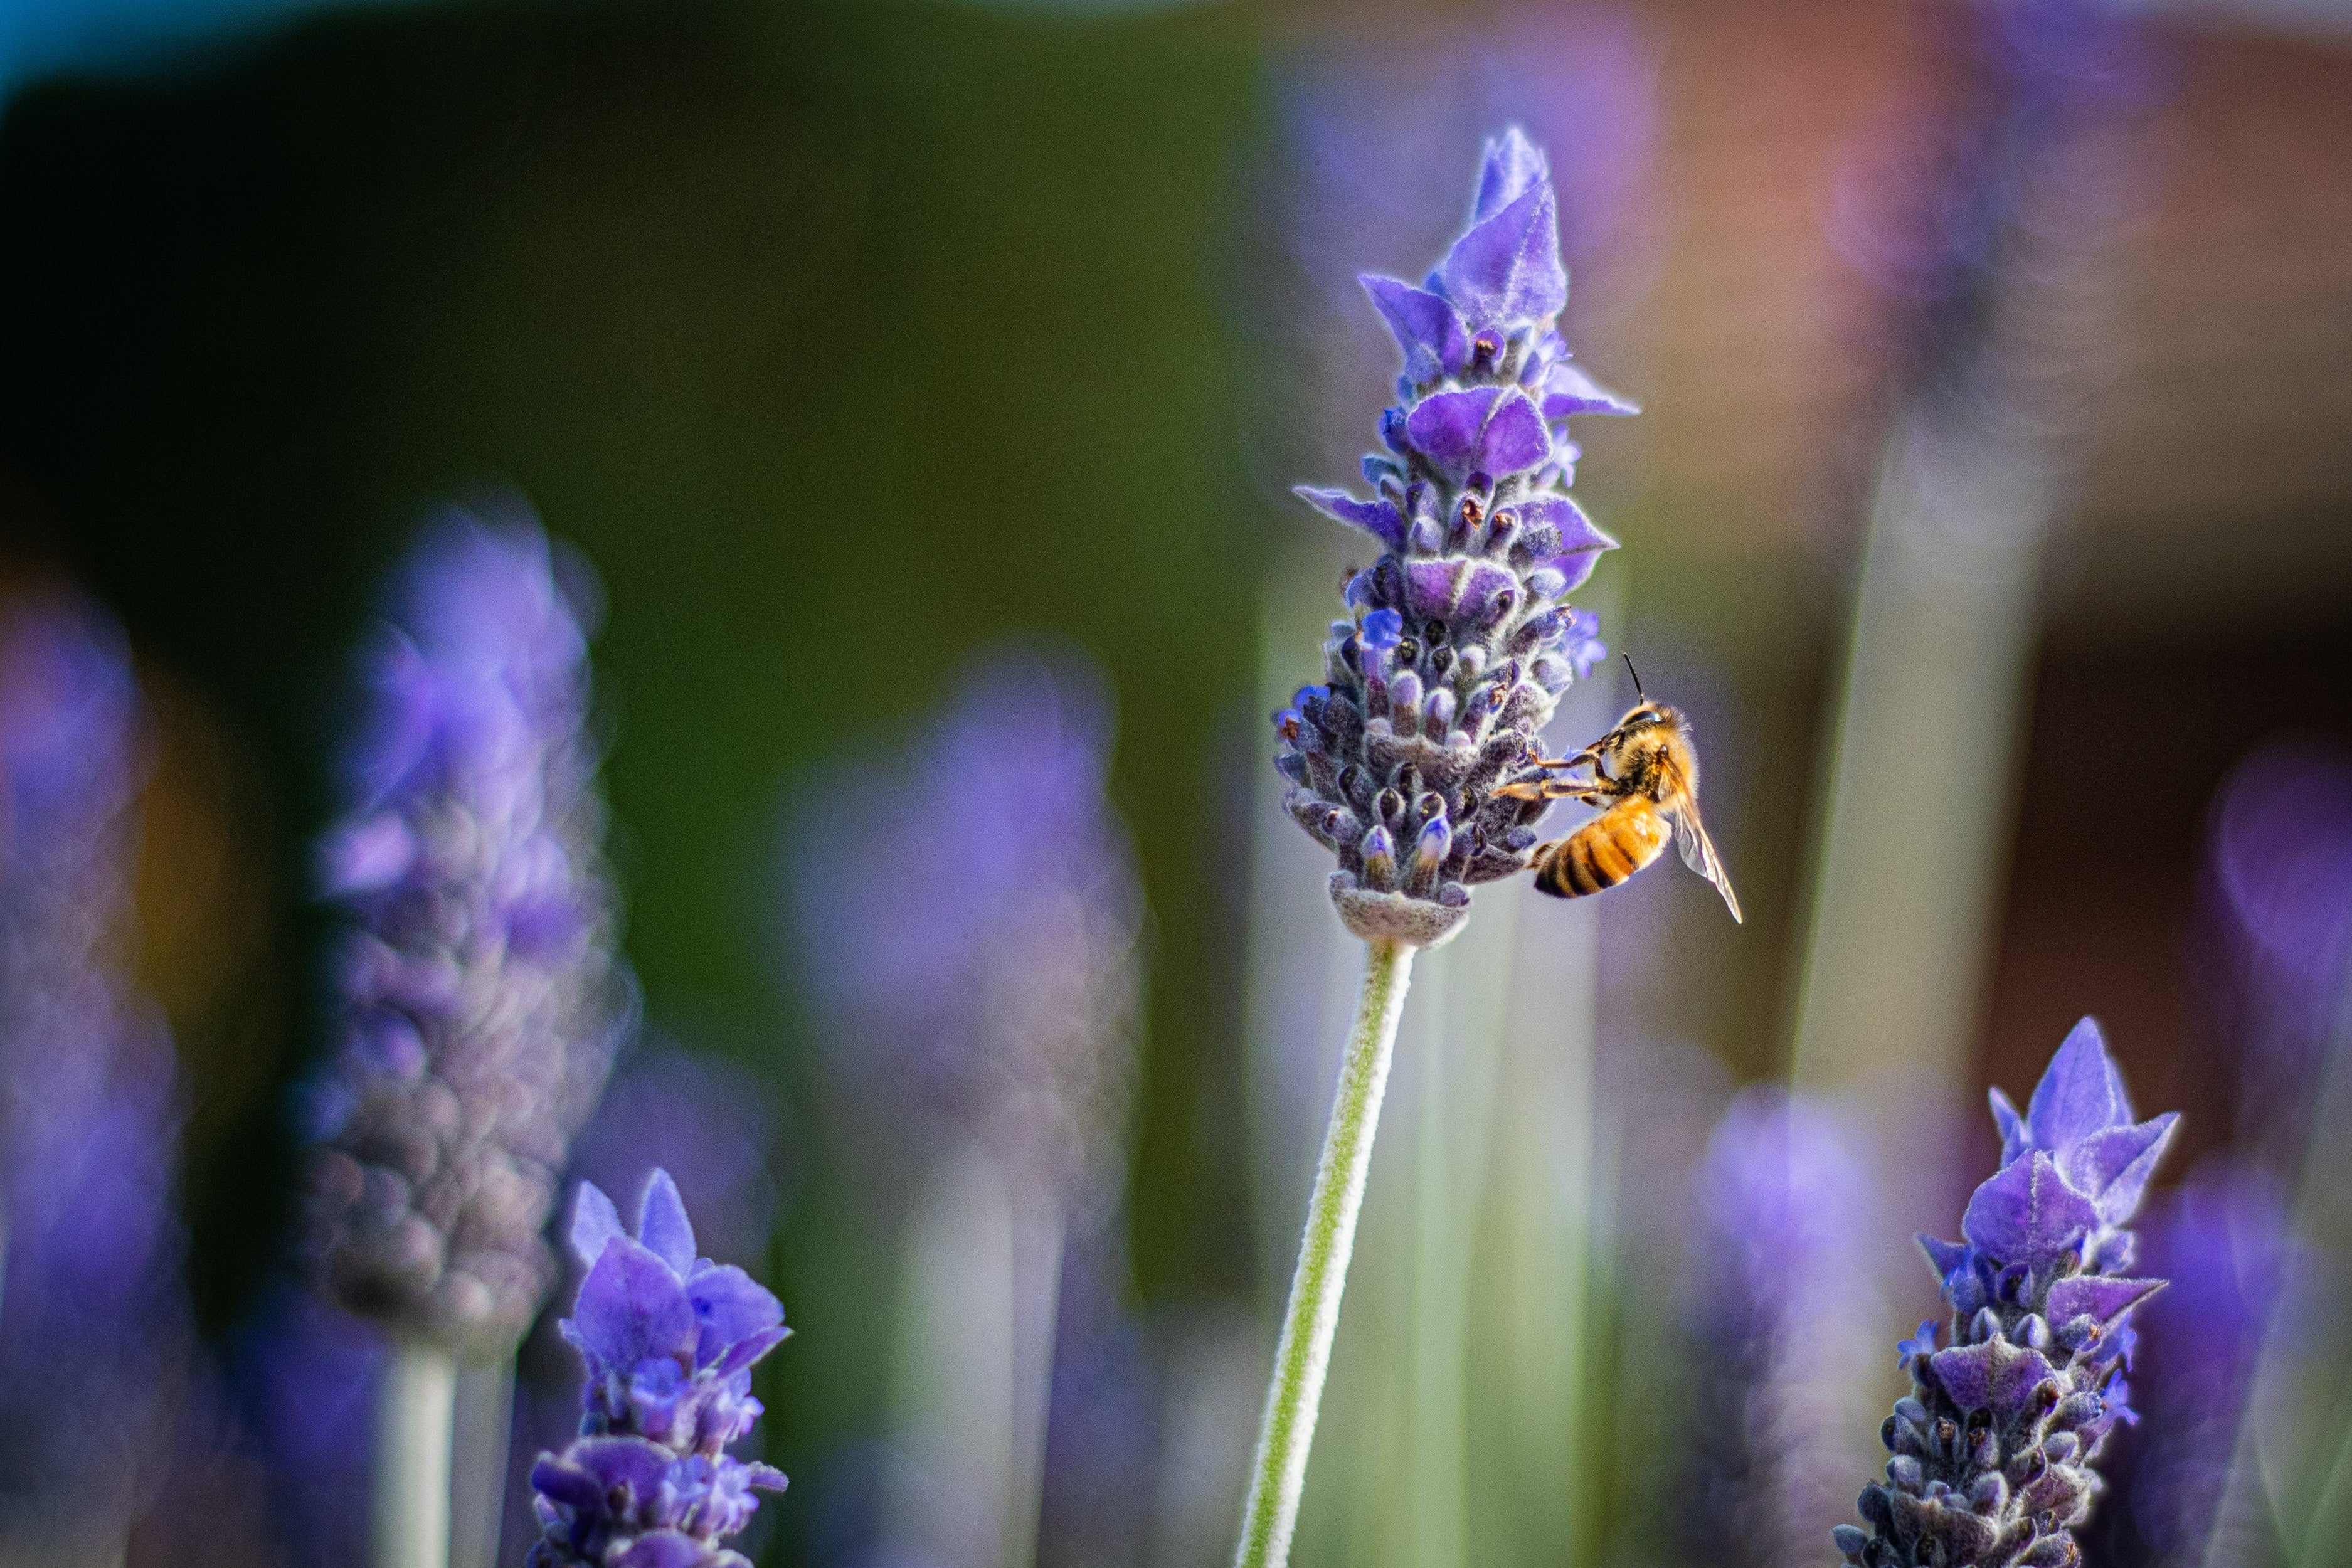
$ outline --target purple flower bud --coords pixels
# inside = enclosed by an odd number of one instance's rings
[[[311,1093],[310,1202],[314,1262],[331,1291],[350,1310],[455,1347],[501,1352],[528,1328],[555,1275],[542,1236],[571,1136],[593,1107],[631,1005],[631,984],[613,955],[614,900],[600,873],[603,808],[593,788],[585,632],[558,574],[578,579],[527,516],[493,523],[453,513],[423,537],[393,589],[387,626],[362,660],[367,696],[346,764],[343,821],[321,843],[322,881],[348,924],[337,988],[342,1049]]]
[[[1914,1406],[1940,1432],[1976,1434],[1966,1446],[1937,1440],[1920,1458],[1922,1479],[1949,1492],[1935,1509],[1916,1506],[1881,1482],[1865,1488],[1860,1510],[1873,1531],[1839,1529],[1835,1545],[1853,1567],[1938,1561],[1954,1568],[2025,1562],[2074,1563],[2080,1556],[2072,1533],[2084,1524],[2103,1484],[2095,1468],[2116,1424],[2135,1421],[2125,1377],[2137,1332],[2129,1319],[2165,1282],[2119,1277],[2133,1243],[2128,1226],[2179,1119],[2170,1114],[2137,1122],[2121,1079],[2095,1024],[2085,1018],[2060,1047],[2022,1115],[1996,1089],[1991,1108],[2004,1141],[2003,1165],[1969,1200],[1960,1245],[1921,1237],[1952,1313],[1947,1349],[1937,1350],[1932,1322],[1900,1348],[1915,1393],[1896,1412]]]
[[[782,1490],[781,1472],[730,1457],[726,1447],[749,1432],[762,1408],[751,1393],[751,1367],[786,1337],[780,1303],[740,1268],[697,1256],[694,1231],[668,1173],[656,1168],[646,1185],[634,1236],[624,1227],[612,1200],[591,1183],[580,1187],[569,1239],[587,1271],[572,1317],[558,1326],[585,1362],[581,1436],[560,1455],[541,1454],[530,1475],[541,1535],[530,1551],[529,1568],[649,1563],[667,1568],[734,1568],[746,1561],[719,1543],[746,1527],[758,1505],[753,1490]]]
[[[1404,355],[1400,404],[1382,412],[1381,474],[1402,469],[1405,507],[1334,490],[1300,489],[1311,504],[1376,536],[1388,549],[1368,577],[1379,605],[1360,624],[1360,664],[1335,663],[1328,705],[1349,710],[1350,720],[1321,726],[1335,772],[1320,776],[1292,763],[1302,736],[1283,719],[1281,770],[1309,795],[1292,813],[1311,826],[1313,801],[1346,805],[1323,781],[1353,765],[1371,771],[1375,788],[1397,783],[1407,771],[1461,804],[1459,820],[1488,822],[1501,777],[1478,773],[1476,752],[1449,745],[1455,713],[1472,740],[1485,740],[1489,721],[1531,739],[1549,719],[1560,690],[1601,657],[1590,616],[1557,612],[1557,598],[1583,580],[1597,552],[1613,546],[1564,495],[1568,416],[1634,410],[1566,365],[1566,345],[1551,324],[1568,299],[1557,196],[1543,153],[1516,127],[1486,147],[1469,226],[1421,287],[1369,274],[1361,282]],[[1331,895],[1355,932],[1426,945],[1451,935],[1467,909],[1467,887],[1525,868],[1525,852],[1479,854],[1469,834],[1453,834],[1439,866],[1422,865],[1424,837],[1401,886],[1394,837],[1377,832],[1339,847]],[[1479,674],[1496,649],[1509,649],[1537,679],[1509,710],[1482,694]],[[1402,640],[1430,655],[1404,695],[1380,651]],[[1546,803],[1501,798],[1499,827],[1533,824]]]

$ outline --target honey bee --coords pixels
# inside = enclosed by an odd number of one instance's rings
[[[1638,703],[1605,735],[1569,759],[1537,761],[1535,768],[1562,772],[1590,766],[1591,778],[1546,776],[1506,784],[1499,793],[1522,799],[1570,799],[1602,809],[1564,838],[1538,846],[1532,866],[1538,889],[1555,897],[1572,898],[1594,894],[1625,880],[1654,861],[1672,837],[1685,865],[1706,879],[1719,891],[1736,922],[1742,920],[1738,902],[1701,818],[1697,803],[1698,764],[1683,717],[1673,708],[1646,699],[1635,676]]]

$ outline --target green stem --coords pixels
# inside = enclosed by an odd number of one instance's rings
[[[1307,1216],[1306,1227],[1279,1342],[1243,1521],[1235,1568],[1284,1568],[1291,1545],[1321,1393],[1327,1373],[1373,1141],[1407,985],[1412,949],[1391,942],[1369,942],[1363,985]]]
[[[447,1568],[449,1559],[452,1451],[457,1370],[454,1358],[446,1351],[417,1342],[396,1345],[384,1371],[377,1411],[373,1568]]]

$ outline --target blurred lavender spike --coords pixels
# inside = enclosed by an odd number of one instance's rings
[[[2073,1568],[2082,1558],[2073,1532],[2086,1521],[2103,1483],[2095,1466],[2116,1423],[2136,1421],[2126,1380],[2137,1336],[2131,1316],[2166,1281],[2128,1276],[2137,1240],[2128,1227],[2179,1118],[2174,1112],[2139,1122],[2095,1025],[2086,1017],[2066,1037],[2021,1114],[1997,1089],[1991,1103],[2003,1141],[2002,1168],[1977,1188],[1966,1210],[1961,1244],[1920,1237],[1951,1311],[1944,1350],[1932,1320],[1897,1348],[1915,1386],[1881,1428],[1889,1451],[1885,1480],[1864,1486],[1859,1507],[1871,1530],[1838,1525],[1834,1543],[1853,1568]]]
[[[177,1279],[183,1239],[171,1208],[179,1105],[170,1047],[160,1021],[126,982],[140,795],[146,768],[141,707],[122,636],[93,608],[63,598],[17,605],[0,618],[0,1429],[8,1432],[6,1476],[0,1483],[0,1559],[73,1563],[114,1553],[157,1481],[185,1375],[190,1324]]]
[[[771,1466],[732,1458],[727,1447],[749,1433],[763,1407],[751,1393],[751,1367],[787,1337],[781,1303],[740,1268],[698,1257],[692,1226],[671,1177],[657,1168],[646,1183],[634,1231],[625,1227],[613,1200],[591,1183],[580,1186],[569,1239],[587,1270],[572,1317],[560,1326],[586,1364],[580,1435],[561,1455],[542,1454],[530,1475],[542,1534],[528,1554],[528,1568],[749,1568],[748,1560],[721,1544],[747,1526],[759,1505],[754,1491],[782,1491],[786,1479]]]
[[[1718,1121],[1696,1175],[1698,1219],[1682,1310],[1695,1394],[1685,1479],[1677,1508],[1688,1559],[1735,1568],[1792,1568],[1819,1562],[1821,1534],[1850,1508],[1853,1458],[1844,1410],[1869,1376],[1855,1331],[1868,1328],[1876,1308],[1870,1237],[1874,1207],[1868,1170],[1851,1129],[1828,1104],[1775,1089],[1743,1093]]]
[[[2147,1310],[2142,1331],[2156,1373],[2144,1381],[2143,1402],[2150,1420],[2127,1489],[2129,1525],[2152,1568],[2184,1568],[2260,1560],[2242,1543],[2217,1541],[2229,1478],[2263,1342],[2295,1264],[2285,1203],[2272,1179],[2223,1159],[2201,1163],[2148,1226],[2151,1259],[2174,1282]]]
[[[1420,285],[1367,274],[1360,280],[1403,354],[1396,403],[1379,420],[1384,449],[1363,460],[1371,496],[1300,486],[1300,498],[1383,547],[1375,563],[1351,576],[1324,652],[1324,684],[1305,687],[1275,718],[1290,815],[1339,858],[1330,894],[1358,936],[1426,947],[1447,939],[1466,915],[1471,886],[1524,870],[1546,803],[1496,795],[1540,753],[1535,742],[1566,687],[1601,656],[1591,615],[1570,609],[1564,596],[1585,581],[1601,552],[1615,546],[1567,495],[1578,450],[1566,433],[1571,416],[1635,412],[1574,366],[1554,321],[1568,300],[1556,196],[1543,153],[1515,127],[1486,146],[1467,226]]]
[[[2320,1084],[2352,990],[2352,754],[2306,742],[2285,742],[2262,747],[2233,770],[2213,805],[2207,872],[2209,904],[2220,928],[2214,963],[2200,963],[2196,972],[2214,986],[2229,1037],[2238,1044],[2240,1139],[2283,1181],[2294,1178],[2311,1139]]]
[[[801,976],[835,1048],[826,1060],[848,1123],[865,1120],[884,1171],[914,1189],[904,1237],[902,1331],[896,1339],[895,1442],[906,1457],[883,1489],[883,1551],[967,1568],[1032,1560],[1035,1552],[1065,1240],[1097,1238],[1113,1219],[1123,1177],[1120,1144],[1132,1069],[1141,902],[1126,834],[1104,795],[1112,710],[1099,676],[1077,658],[1007,649],[975,665],[945,710],[896,753],[840,771],[804,796],[786,848]]]
[[[986,658],[968,673],[946,711],[897,754],[843,770],[805,797],[787,849],[800,973],[838,1045],[827,1063],[849,1097],[888,1106],[916,1127],[963,1131],[1078,1208],[1098,1217],[1120,1184],[1117,1149],[1130,1083],[1141,900],[1125,830],[1103,795],[1112,727],[1109,697],[1097,671],[1076,658],[1008,649]]]
[[[555,1275],[542,1236],[571,1136],[593,1106],[632,1005],[633,989],[614,952],[616,908],[598,858],[604,816],[593,786],[585,635],[571,586],[585,582],[526,514],[490,520],[452,511],[421,538],[392,588],[386,627],[362,657],[365,704],[345,763],[342,820],[321,842],[324,890],[348,921],[335,973],[341,1046],[310,1097],[309,1198],[317,1265],[343,1305],[409,1338],[488,1358],[505,1353],[530,1324]]]

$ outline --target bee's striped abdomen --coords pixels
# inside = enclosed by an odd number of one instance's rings
[[[1672,826],[1647,798],[1633,797],[1616,803],[1553,847],[1536,867],[1537,887],[1546,893],[1563,898],[1585,897],[1622,882],[1655,859],[1672,837]]]

